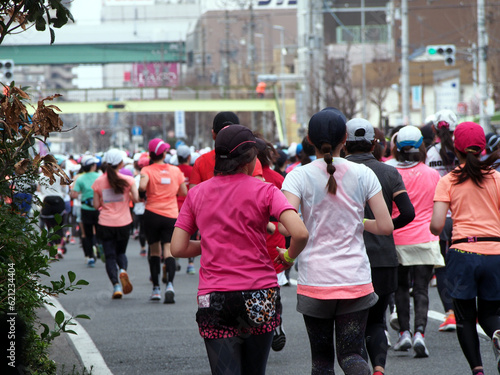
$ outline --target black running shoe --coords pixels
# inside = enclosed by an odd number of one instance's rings
[[[286,336],[281,323],[281,325],[276,328],[275,327],[272,343],[272,349],[275,351],[281,351],[284,347],[286,343]]]

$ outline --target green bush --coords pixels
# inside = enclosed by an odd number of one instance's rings
[[[57,248],[49,245],[50,240],[56,239],[57,227],[50,231],[39,227],[38,211],[31,217],[19,209],[19,193],[32,195],[39,178],[39,170],[53,182],[55,175],[59,175],[65,184],[71,182],[52,155],[40,156],[34,146],[37,140],[45,142],[52,132],[62,130],[62,122],[54,106],[45,106],[45,100],[52,100],[55,96],[41,100],[31,117],[28,113],[29,97],[24,88],[16,88],[12,83],[0,97],[0,301],[1,331],[2,353],[8,353],[6,366],[0,372],[39,375],[56,373],[56,364],[48,358],[48,349],[52,340],[63,332],[74,334],[70,327],[74,324],[72,319],[66,319],[61,310],[56,314],[54,326],[50,327],[38,320],[36,311],[44,305],[46,296],[55,296],[69,292],[89,283],[84,280],[77,280],[75,273],[71,271],[51,281],[50,268],[51,262],[56,261]],[[42,282],[42,275],[47,276],[50,281]],[[84,315],[79,315],[73,318],[89,318]],[[61,216],[55,218],[61,224]]]

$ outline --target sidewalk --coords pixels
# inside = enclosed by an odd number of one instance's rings
[[[73,345],[69,339],[67,333],[62,333],[61,335],[53,340],[49,349],[49,357],[57,363],[57,375],[79,375],[88,374],[88,372],[82,372],[85,371],[78,355],[74,349]],[[51,330],[55,324],[54,319],[45,307],[37,311],[39,312],[37,314],[41,322],[47,324]]]

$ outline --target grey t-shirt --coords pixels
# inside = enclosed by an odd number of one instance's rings
[[[349,161],[365,165],[371,169],[377,176],[382,187],[382,193],[390,214],[392,214],[393,202],[393,193],[406,189],[404,183],[400,174],[397,169],[384,163],[380,162],[370,153],[362,153],[360,154],[353,154],[346,157]],[[375,235],[365,231],[364,236],[365,244],[372,268],[385,267],[394,267],[398,266],[398,262],[396,250],[392,234],[388,236]],[[374,216],[367,204],[365,210],[365,218],[374,219]]]

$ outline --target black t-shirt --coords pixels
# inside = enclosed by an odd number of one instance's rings
[[[378,161],[371,153],[362,153],[360,154],[353,154],[346,157],[348,160],[356,163],[363,164],[372,169],[378,178],[382,188],[382,193],[390,214],[392,214],[393,202],[393,193],[406,189],[404,183],[400,174],[396,168]],[[364,238],[365,244],[372,268],[383,267],[394,267],[398,266],[398,262],[396,250],[392,234],[388,236],[377,235],[364,231]],[[374,216],[367,204],[365,210],[365,218],[374,219]]]

